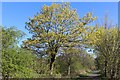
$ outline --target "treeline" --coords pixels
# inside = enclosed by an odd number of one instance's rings
[[[120,76],[120,30],[116,27],[111,28],[107,29],[103,28],[105,27],[100,27],[93,35],[95,34],[95,38],[96,36],[95,40],[96,40],[93,47],[95,50],[95,52],[97,56],[96,61],[97,67],[100,71],[101,70],[102,77],[103,76],[109,78],[120,78],[119,74]]]
[[[91,13],[86,14],[83,18],[79,18],[79,15],[78,15],[76,10],[72,8],[71,7],[69,3],[65,3],[57,4],[54,3],[50,6],[44,5],[39,13],[38,13],[32,18],[30,18],[25,27],[32,35],[32,37],[27,39],[22,42],[21,48],[17,46],[18,41],[26,34],[19,30],[18,30],[13,27],[9,28],[2,27],[2,70],[3,78],[41,78],[41,77],[45,78],[56,77],[54,78],[69,77],[76,77],[81,74],[85,74],[90,71],[99,69],[102,77],[113,78],[119,78],[120,72],[119,68],[120,58],[119,59],[120,53],[120,39],[119,32],[120,32],[117,26],[113,26],[107,30],[106,26],[101,26],[101,27],[97,25],[93,27],[89,26],[87,26],[97,18],[91,15],[93,14]],[[94,49],[94,53],[95,53],[97,57],[95,58],[89,54],[88,54],[86,49],[90,49],[90,48]]]
[[[45,77],[43,78],[50,77],[52,76],[49,73],[49,62],[50,64],[49,58],[50,60],[49,56],[48,56],[44,54],[35,54],[35,52],[33,51],[18,47],[18,45],[17,44],[19,39],[25,35],[24,33],[19,30],[18,30],[14,27],[7,28],[3,27],[2,28],[2,76],[4,79],[13,78],[40,78]],[[54,69],[52,77],[59,77],[57,78],[64,77],[70,77],[70,76],[74,77],[83,71],[88,71],[92,69],[94,69],[94,61],[93,57],[88,54],[85,52],[83,52],[79,49],[73,48],[75,49],[70,48],[69,50],[64,50],[65,52],[59,54],[56,58],[55,64],[54,65]]]

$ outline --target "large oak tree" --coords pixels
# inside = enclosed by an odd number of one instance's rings
[[[94,20],[95,20],[96,17],[92,17],[92,13],[88,13],[88,14],[81,18],[79,16],[77,13],[76,9],[71,8],[70,4],[69,3],[65,3],[57,4],[54,3],[50,6],[44,5],[41,10],[41,11],[37,13],[34,17],[35,18],[30,18],[28,22],[26,22],[26,28],[31,34],[32,32],[32,37],[27,39],[28,40],[23,41],[23,47],[25,48],[34,50],[37,54],[43,53],[48,55],[50,58],[50,69],[52,75],[54,61],[55,61],[56,56],[58,53],[59,48],[62,47],[76,46],[83,42],[86,34],[87,34],[88,30],[90,30],[86,25]]]

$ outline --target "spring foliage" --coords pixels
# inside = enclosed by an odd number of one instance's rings
[[[2,45],[3,43],[2,48],[2,75],[4,79],[13,78],[26,78],[30,77],[28,78],[35,76],[35,73],[31,67],[32,64],[33,66],[34,55],[32,55],[30,51],[23,49],[19,48],[17,45],[17,44],[19,40],[23,35],[24,33],[19,30],[18,30],[14,27],[7,28],[3,27],[2,28]]]
[[[32,36],[33,37],[28,39],[24,41],[23,42],[23,47],[29,49],[36,51],[37,53],[41,53],[41,50],[44,50],[45,54],[49,55],[51,60],[50,65],[50,71],[52,68],[53,63],[55,60],[55,58],[58,53],[59,48],[62,47],[68,47],[73,46],[71,47],[77,46],[82,43],[85,42],[84,39],[86,34],[88,34],[87,30],[91,30],[90,28],[86,26],[88,24],[96,19],[96,17],[93,17],[91,13],[86,14],[83,18],[79,18],[79,17],[76,10],[72,8],[71,7],[69,3],[56,4],[54,3],[50,6],[44,5],[39,13],[32,18],[29,19],[29,22],[26,22],[26,28],[29,32],[33,34]]]

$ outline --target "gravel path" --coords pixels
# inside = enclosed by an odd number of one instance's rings
[[[80,78],[99,78],[100,76],[99,71],[97,70],[93,71],[92,71],[86,74],[81,74],[77,77]]]
[[[89,77],[99,77],[100,76],[99,71],[93,71],[89,74],[86,75]]]

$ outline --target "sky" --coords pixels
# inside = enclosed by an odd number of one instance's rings
[[[63,1],[66,2],[118,2],[120,0],[0,0],[3,2],[52,2],[50,1],[59,2]]]
[[[2,25],[6,27],[14,26],[18,28],[20,30],[21,30],[27,34],[27,36],[22,39],[19,44],[23,44],[22,43],[21,41],[26,39],[27,38],[31,37],[31,35],[25,28],[25,22],[27,22],[29,17],[31,17],[31,18],[38,12],[39,12],[44,4],[49,5],[53,4],[50,2],[3,2],[2,5]],[[93,15],[96,16],[97,16],[98,20],[97,20],[93,23],[97,23],[102,24],[102,21],[106,13],[107,15],[108,13],[109,20],[112,21],[113,24],[118,24],[118,3],[116,2],[71,2],[71,7],[77,9],[77,11],[79,16],[82,17],[87,13],[89,12],[93,12]],[[91,25],[93,25],[92,23]]]

